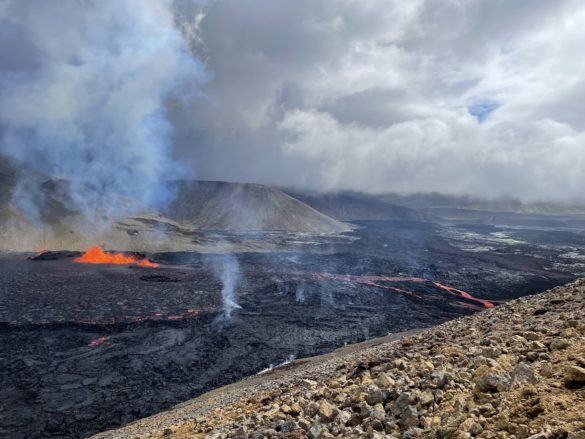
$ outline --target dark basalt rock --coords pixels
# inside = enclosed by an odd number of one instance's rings
[[[168,277],[169,276],[160,275],[154,274],[156,275],[145,275],[140,277],[140,280],[150,282],[172,282],[172,283],[176,282],[180,282],[180,280],[176,278]]]
[[[28,258],[29,260],[36,261],[48,261],[68,259],[75,258],[81,256],[83,252],[75,251],[44,251]]]

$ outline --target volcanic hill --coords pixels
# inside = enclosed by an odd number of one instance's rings
[[[96,207],[81,209],[70,196],[69,181],[52,179],[47,176],[27,170],[0,156],[0,250],[25,251],[38,251],[42,249],[63,250],[81,250],[91,245],[100,244],[110,248],[139,251],[205,251],[208,246],[218,251],[218,239],[206,240],[201,234],[205,232],[268,232],[328,234],[350,231],[350,226],[323,214],[277,189],[255,184],[180,181],[170,183],[177,192],[174,201],[164,212],[131,199],[114,194],[102,195],[85,188],[90,199],[102,199],[105,208]],[[230,251],[238,251],[233,245]],[[257,242],[255,248],[261,250]],[[250,249],[243,244],[242,249]],[[113,210],[112,205],[120,206]]]
[[[95,435],[94,439],[125,438],[311,438],[480,438],[583,439],[585,435],[585,281],[581,280],[540,294],[511,301],[496,308],[448,322],[430,329],[394,335],[339,349],[333,353],[293,362],[233,385],[218,389],[168,411],[133,423],[121,429]]]
[[[275,231],[324,233],[348,231],[350,227],[333,219],[277,189],[258,184],[234,183],[211,181],[181,181],[174,184],[177,188],[177,197],[167,210],[167,215],[175,220],[195,225],[198,229],[242,232],[247,231]]]

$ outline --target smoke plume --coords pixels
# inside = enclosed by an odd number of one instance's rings
[[[215,274],[220,280],[222,284],[221,297],[222,295],[223,315],[220,317],[223,324],[231,319],[232,314],[235,309],[239,309],[242,307],[237,303],[236,296],[236,288],[240,280],[240,272],[238,260],[235,255],[231,253],[227,253],[212,261],[212,268]]]
[[[166,116],[168,104],[173,100],[194,98],[196,88],[205,78],[204,68],[192,55],[187,41],[177,27],[171,0],[113,0],[93,1],[59,0],[53,1],[19,0],[3,2],[0,11],[0,99],[0,151],[32,170],[69,181],[68,194],[74,207],[89,215],[107,205],[110,211],[128,209],[127,199],[131,198],[150,206],[165,203],[172,195],[162,182],[180,174],[180,169],[172,158],[172,127]],[[18,200],[39,196],[30,186],[18,191]],[[187,26],[183,21],[181,31]]]

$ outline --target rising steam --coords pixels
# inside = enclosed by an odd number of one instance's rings
[[[106,206],[110,212],[128,210],[127,198],[131,198],[150,206],[166,202],[171,196],[163,181],[179,176],[179,168],[170,155],[172,128],[166,117],[166,107],[170,100],[193,96],[196,85],[206,78],[200,63],[192,57],[188,43],[176,26],[171,0],[110,0],[96,1],[58,0],[54,1],[8,0],[0,14],[0,27],[13,41],[16,61],[7,59],[0,71],[0,151],[34,170],[53,177],[60,177],[69,180],[68,193],[73,207],[89,215]],[[34,188],[21,185],[17,195],[21,206],[25,197],[39,197]]]
[[[222,295],[223,315],[219,318],[224,323],[230,320],[234,310],[241,308],[236,299],[236,288],[240,280],[240,271],[238,261],[234,254],[228,253],[219,257],[219,259],[214,259],[212,263],[212,268],[216,276],[218,277],[222,284],[221,297]]]

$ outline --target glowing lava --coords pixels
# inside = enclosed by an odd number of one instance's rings
[[[468,293],[464,291],[453,288],[445,285],[438,282],[431,282],[437,287],[454,295],[459,296],[474,302],[479,303],[486,308],[495,308],[494,304],[487,300],[483,299],[477,298]]]
[[[437,288],[441,291],[457,297],[462,300],[457,301],[458,306],[466,307],[471,309],[480,310],[486,308],[492,308],[496,307],[492,301],[478,298],[469,293],[440,283],[429,279],[414,277],[404,277],[376,276],[372,275],[368,276],[346,275],[327,273],[308,273],[309,277],[319,281],[337,281],[362,284],[385,289],[407,296],[423,299],[434,299],[431,297],[427,296],[422,293],[408,290],[394,286],[386,285],[389,283],[407,283],[430,284]]]
[[[108,336],[103,336],[89,342],[88,345],[89,347],[93,347],[91,348],[97,347],[105,343],[110,337]]]
[[[147,258],[138,256],[130,255],[118,252],[106,252],[99,246],[93,246],[86,250],[86,252],[81,256],[74,259],[74,262],[89,264],[103,264],[124,265],[128,265],[132,264],[144,267],[158,267],[159,265],[148,260]]]

